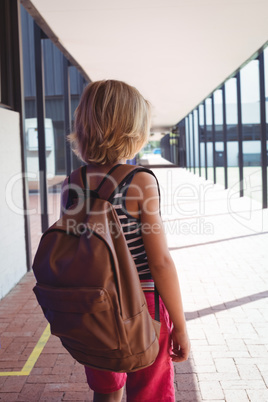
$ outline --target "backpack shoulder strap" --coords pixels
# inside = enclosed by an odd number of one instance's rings
[[[62,203],[61,208],[65,207],[65,209],[67,209],[71,206],[73,202],[73,198],[77,198],[77,196],[79,196],[77,189],[81,187],[81,191],[84,192],[84,186],[81,172],[84,167],[83,165],[81,168],[78,168],[73,171],[66,179],[67,179],[68,187],[67,196],[67,200],[66,201],[66,195],[63,199],[62,197]],[[74,184],[78,186],[79,187],[75,190],[77,191],[71,191],[73,190],[69,187]],[[64,194],[66,194],[65,190]]]
[[[156,177],[153,172],[149,169],[145,168],[141,166],[131,165],[117,165],[115,169],[108,174],[99,186],[97,190],[100,198],[103,199],[110,200],[115,194],[123,183],[123,182],[128,180],[134,174],[139,171],[143,171],[148,173],[154,176],[156,180],[158,188],[159,197],[160,197],[160,193],[158,181]]]
[[[83,189],[85,188],[83,181],[82,172],[82,171],[86,169],[86,165],[84,165],[74,170],[69,177],[71,183],[74,183]]]
[[[118,164],[114,166],[110,170],[105,176],[102,180],[98,187],[93,191],[88,188],[87,175],[87,165],[84,165],[74,170],[67,178],[69,188],[67,200],[66,204],[66,208],[72,204],[72,200],[73,196],[77,197],[79,195],[80,191],[86,195],[93,193],[103,199],[109,200],[111,194],[116,190],[118,186],[131,171],[137,170],[137,166],[126,165],[122,165]],[[74,192],[76,194],[72,194],[70,187],[72,184],[77,186]],[[113,173],[119,166],[123,166],[124,169],[121,168],[119,172]]]
[[[156,177],[153,172],[149,169],[141,166],[122,164],[118,164],[113,167],[106,175],[101,182],[98,187],[94,192],[96,194],[102,199],[106,200],[110,200],[115,194],[118,190],[123,182],[127,180],[138,171],[143,171],[148,173],[154,176],[158,187],[159,201],[160,203],[160,190],[158,181]],[[86,171],[86,165],[74,170],[68,178],[68,185],[75,184],[80,187],[82,191],[86,193],[89,189],[87,188]],[[71,195],[69,190],[68,194],[68,198],[66,208],[71,204]]]

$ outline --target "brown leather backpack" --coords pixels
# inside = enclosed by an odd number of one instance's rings
[[[132,372],[148,366],[154,362],[159,350],[158,340],[161,323],[152,319],[148,311],[144,294],[141,287],[136,267],[128,247],[116,212],[112,204],[107,201],[113,195],[120,184],[138,169],[142,169],[152,174],[150,170],[129,165],[117,165],[100,185],[97,193],[90,191],[84,186],[85,166],[74,171],[69,178],[69,184],[77,184],[77,196],[75,201],[70,201],[70,190],[68,200],[68,208],[59,220],[44,232],[34,259],[33,268],[37,283],[33,290],[51,327],[51,333],[59,337],[63,345],[74,358],[83,365],[103,370],[119,372]]]

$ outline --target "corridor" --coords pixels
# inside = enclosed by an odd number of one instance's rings
[[[181,168],[160,168],[153,169],[159,179],[161,190],[161,208],[170,250],[178,269],[192,350],[190,360],[175,365],[176,401],[264,402],[268,400],[268,371],[267,312],[268,210],[262,208],[259,202],[246,197],[240,198],[234,190],[227,190]],[[35,281],[32,273],[27,273],[8,295],[0,301],[0,400],[5,402],[12,401],[92,401],[92,396],[85,379],[83,367],[71,358],[55,337],[49,335],[46,322],[32,292]]]

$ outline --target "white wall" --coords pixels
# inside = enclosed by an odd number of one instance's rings
[[[5,198],[10,195],[12,202],[22,211],[23,206],[22,180],[17,180],[12,187],[12,191],[9,190],[11,179],[21,174],[21,155],[20,142],[19,119],[19,113],[0,108],[0,207],[0,299],[4,297],[21,278],[26,272],[26,249],[25,242],[24,219],[22,214],[12,210],[10,201]]]

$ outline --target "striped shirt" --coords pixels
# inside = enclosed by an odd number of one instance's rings
[[[152,279],[149,267],[146,253],[142,237],[142,233],[141,229],[142,225],[140,218],[135,218],[128,213],[125,202],[126,197],[126,193],[129,186],[133,177],[133,174],[129,179],[122,184],[115,194],[112,199],[109,200],[113,205],[120,221],[127,244],[135,263],[142,284],[145,279],[146,281],[146,287],[151,286],[147,281]]]

